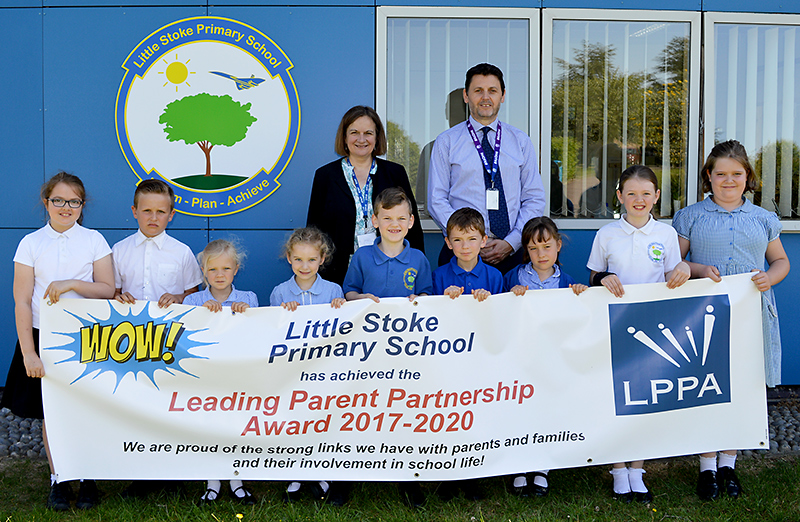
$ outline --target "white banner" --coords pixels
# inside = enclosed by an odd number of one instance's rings
[[[326,305],[300,307],[295,313],[269,306],[237,314],[176,305],[164,310],[144,301],[131,306],[101,300],[66,300],[42,308],[41,351],[46,370],[42,389],[51,454],[59,479],[311,479],[387,481],[456,479],[664,457],[724,449],[768,447],[759,293],[746,273],[716,283],[701,279],[669,291],[664,284],[627,285],[625,298],[616,299],[605,288],[593,288],[576,297],[570,289],[531,291],[522,297],[502,293],[479,303],[469,295],[453,300],[443,297],[350,302],[337,311]]]

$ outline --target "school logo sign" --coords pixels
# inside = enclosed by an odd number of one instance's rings
[[[273,194],[281,185],[278,180],[290,161],[299,137],[300,111],[297,91],[289,71],[293,66],[288,57],[270,38],[255,28],[234,20],[216,17],[198,17],[177,21],[152,32],[129,54],[122,65],[125,72],[118,92],[115,117],[118,140],[129,166],[140,179],[157,178],[171,184],[176,194],[175,209],[182,213],[201,216],[219,216],[235,213],[251,207]]]
[[[611,331],[611,350],[615,407],[617,415],[633,415],[683,409],[706,405],[730,402],[730,304],[727,295],[675,299],[648,303],[609,304],[609,319]]]

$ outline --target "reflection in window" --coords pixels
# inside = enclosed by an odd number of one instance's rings
[[[686,181],[688,142],[689,76],[689,22],[641,22],[575,21],[555,20],[553,24],[553,64],[551,139],[551,212],[558,217],[609,218],[620,210],[615,194],[616,184],[622,171],[632,164],[644,164],[653,169],[659,179],[661,198],[653,212],[667,217],[686,204]]]
[[[427,217],[426,202],[427,172],[432,144],[439,133],[467,119],[467,111],[462,94],[466,71],[473,65],[483,62],[493,63],[503,71],[506,87],[509,92],[498,119],[524,130],[529,128],[529,36],[528,20],[493,19],[389,18],[387,22],[387,65],[386,120],[388,146],[387,159],[404,165],[415,193],[421,216]]]
[[[715,28],[715,62],[716,78],[714,143],[732,139],[738,139],[747,150],[754,168],[763,183],[754,196],[754,202],[784,218],[797,218],[800,163],[800,97],[796,92],[800,79],[800,28],[791,26],[743,25],[716,23]]]

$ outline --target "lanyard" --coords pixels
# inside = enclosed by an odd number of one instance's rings
[[[492,189],[495,185],[495,178],[498,171],[498,166],[501,138],[501,125],[498,120],[494,148],[494,155],[492,167],[490,167],[482,146],[476,132],[469,119],[466,120],[468,131],[478,152],[480,158],[487,173],[489,173],[492,181]]]
[[[363,190],[360,186],[353,167],[348,158],[345,158],[351,170],[351,177],[354,184],[361,208],[364,221],[364,225],[366,228],[369,221],[369,194],[371,189],[372,175],[375,165],[374,159]]]

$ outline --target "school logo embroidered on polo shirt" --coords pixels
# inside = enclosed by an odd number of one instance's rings
[[[665,252],[665,248],[663,244],[658,242],[653,242],[648,245],[647,253],[651,261],[658,263],[663,262],[663,257]]]
[[[730,304],[727,295],[673,299],[651,303],[609,304],[609,319],[615,408],[617,415],[634,415],[690,408],[713,404],[730,402]]]
[[[224,18],[207,16],[179,20],[154,31],[131,52],[121,65],[125,72],[119,89],[116,106],[116,128],[121,149],[134,173],[141,179],[162,179],[171,185],[176,194],[175,209],[186,214],[202,216],[222,216],[250,208],[273,194],[282,185],[278,180],[290,161],[299,137],[300,112],[298,96],[290,71],[293,66],[287,55],[265,34],[244,23]]]
[[[413,291],[417,274],[418,273],[417,269],[413,268],[409,268],[404,271],[403,276],[403,282],[406,289]]]

